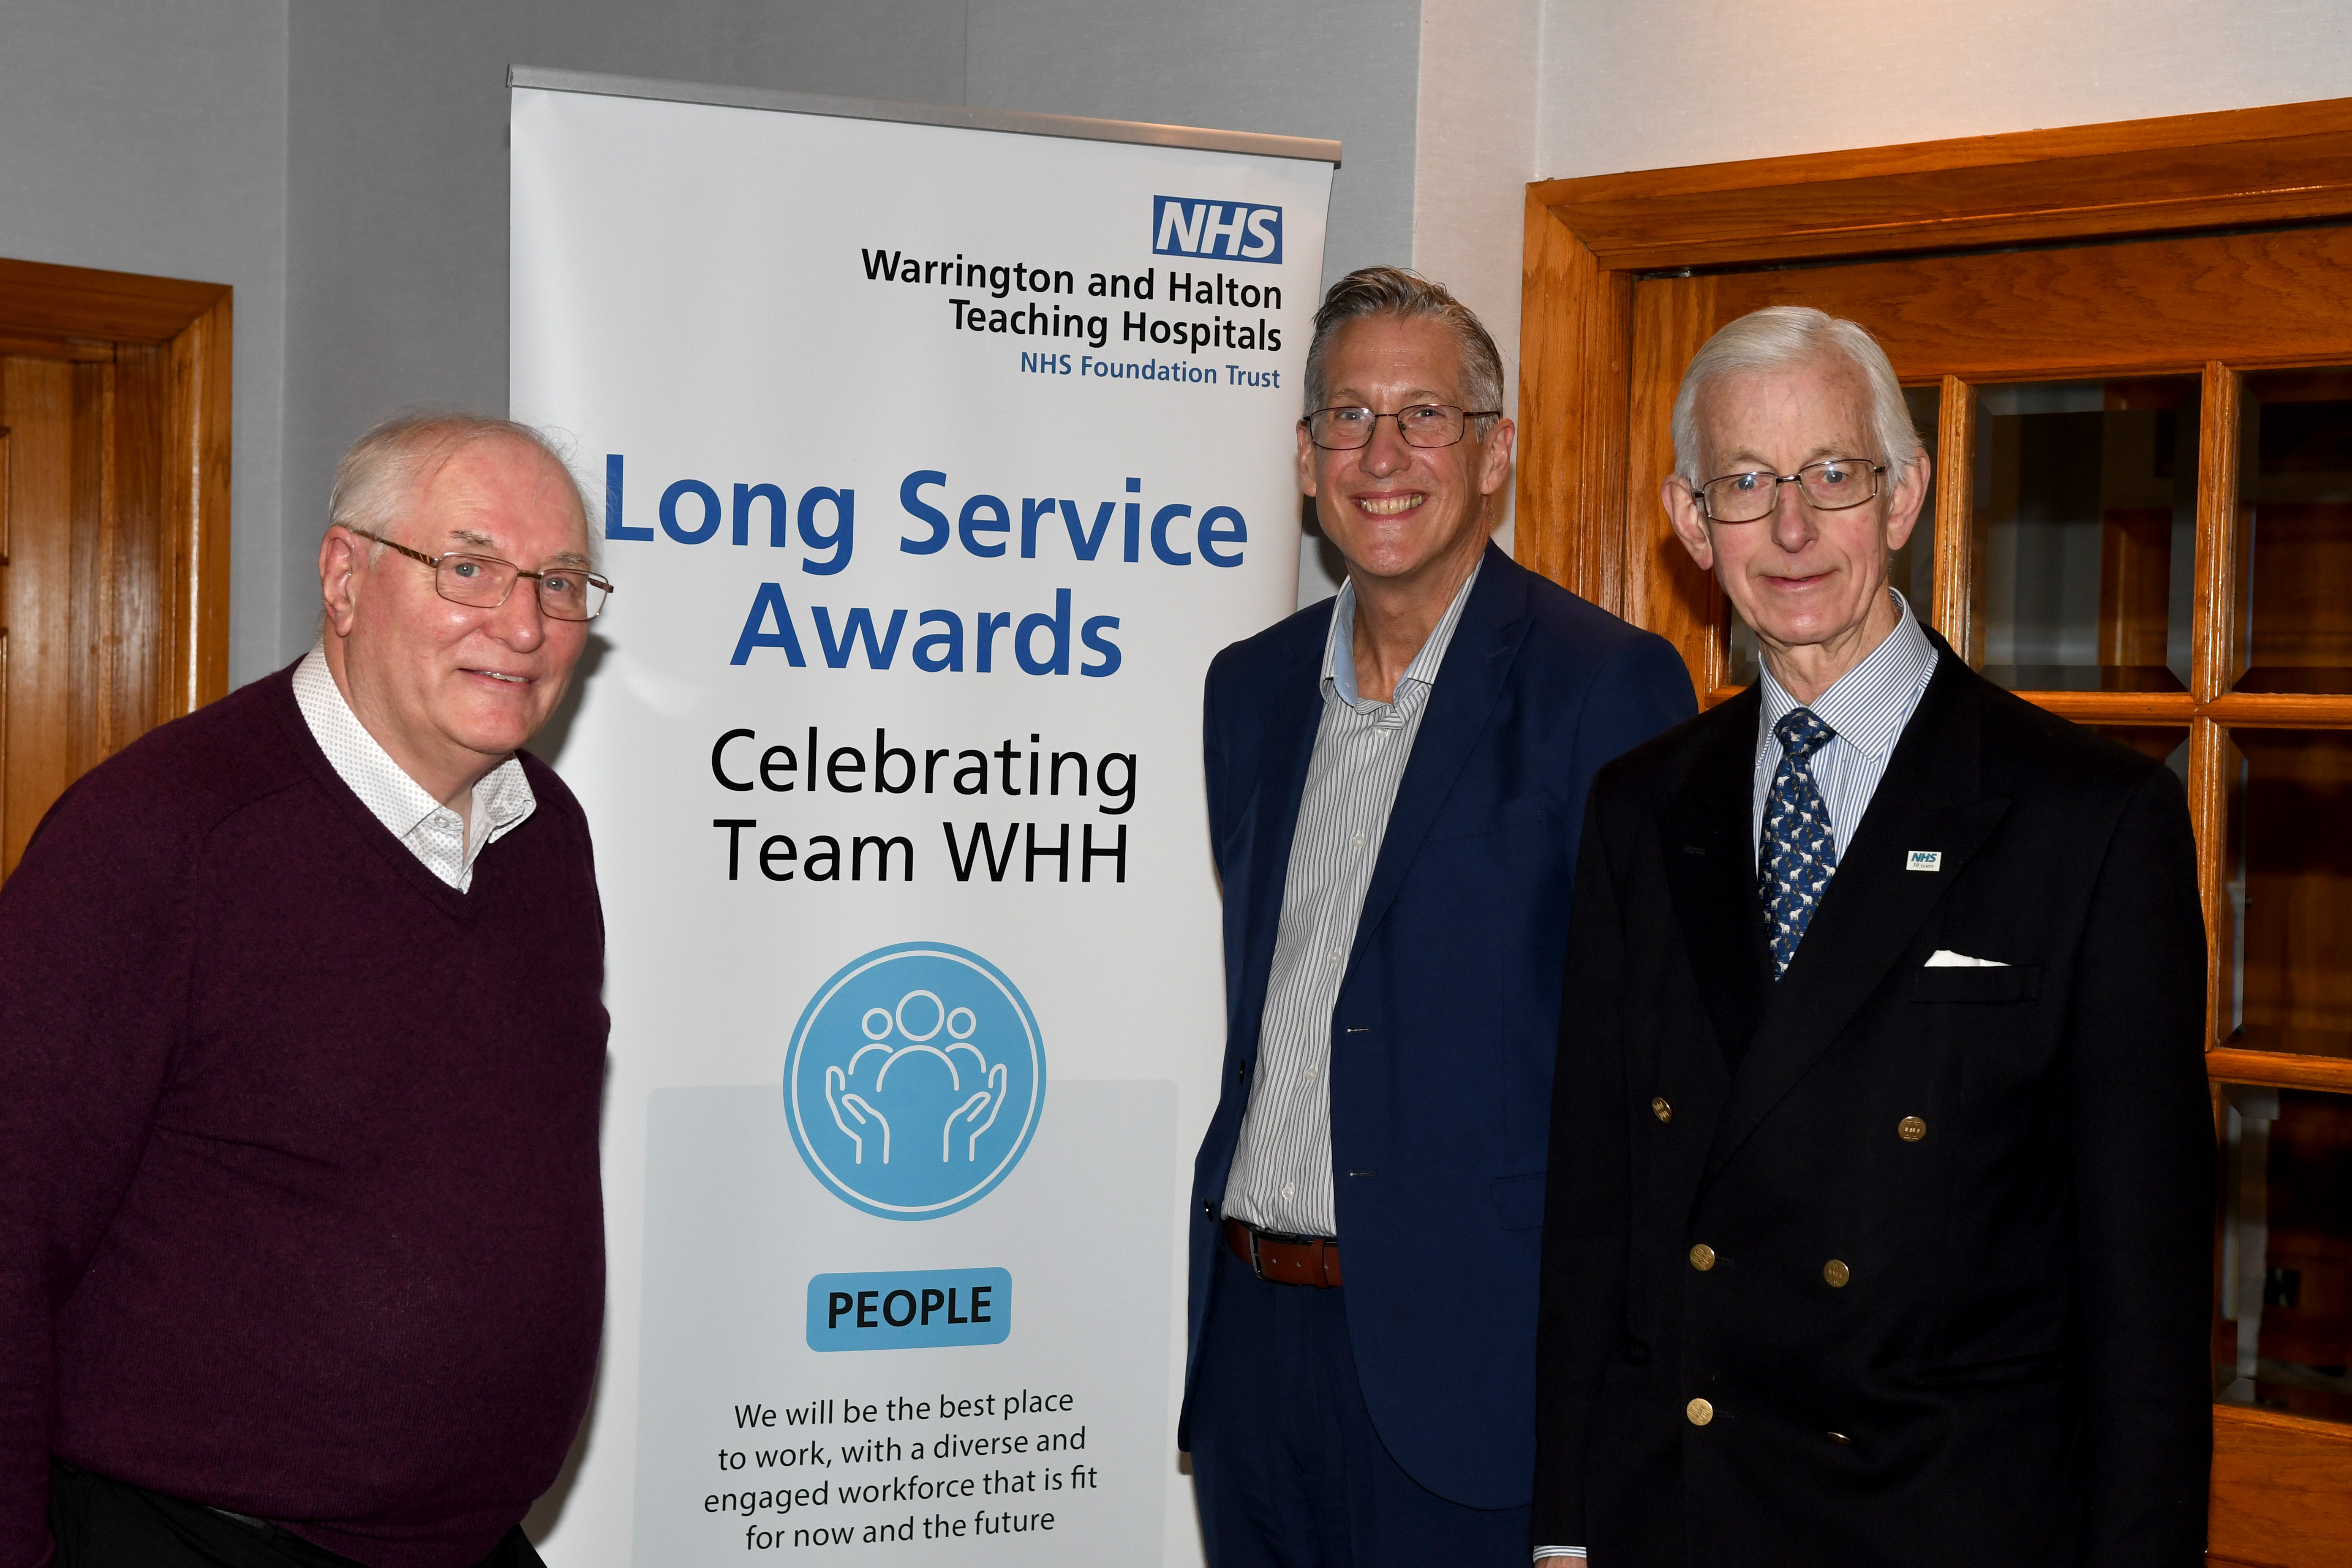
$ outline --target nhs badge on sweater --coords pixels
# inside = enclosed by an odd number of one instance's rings
[[[1013,1169],[1029,1144],[1041,1113],[1047,1076],[1042,1037],[1031,1008],[1007,975],[976,953],[940,942],[908,942],[882,947],[856,959],[827,980],[805,1006],[792,1036],[782,1090],[793,1142],[813,1174],[845,1201],[880,1217],[919,1221],[952,1214],[985,1197]]]

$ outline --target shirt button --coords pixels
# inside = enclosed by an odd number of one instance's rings
[[[1353,842],[1355,847],[1361,847],[1366,844],[1366,835],[1359,834],[1354,837]]]
[[[1295,1184],[1286,1183],[1282,1189],[1282,1194],[1286,1201],[1295,1200],[1296,1191]]]
[[[1712,1421],[1715,1412],[1711,1403],[1704,1398],[1694,1398],[1687,1403],[1685,1409],[1686,1418],[1694,1426],[1705,1426]]]
[[[1309,1066],[1306,1068],[1304,1076],[1306,1081],[1311,1084],[1318,1078],[1318,1068],[1313,1066]]]
[[[1342,953],[1337,950],[1333,950],[1328,955],[1329,963],[1336,965],[1342,962]]]
[[[1701,1243],[1692,1247],[1688,1254],[1689,1259],[1694,1268],[1703,1272],[1711,1270],[1717,1260],[1717,1253],[1708,1244]]]
[[[1899,1121],[1897,1131],[1899,1138],[1907,1142],[1916,1142],[1926,1138],[1927,1128],[1924,1120],[1916,1116],[1906,1116]]]

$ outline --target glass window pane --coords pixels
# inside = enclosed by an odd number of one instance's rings
[[[2224,1038],[2244,1048],[2352,1057],[2352,963],[2345,943],[2352,934],[2352,731],[2239,729],[2226,732],[2223,764],[2229,795],[2220,942],[2230,1009]]]
[[[2014,689],[2184,690],[2188,685],[2194,552],[2200,380],[2187,376],[1979,387],[1974,503],[1986,676]]]
[[[2261,373],[2246,379],[2242,412],[2241,486],[2247,536],[2242,539],[2240,690],[2278,692],[2352,692],[2352,369]]]
[[[1941,393],[1940,386],[1905,388],[1906,404],[1927,451],[1931,466],[1930,484],[1913,531],[1904,548],[1894,552],[1889,577],[1894,587],[1905,595],[1921,624],[1932,624],[1934,605],[1936,479]],[[1760,673],[1759,656],[1754,632],[1732,611],[1727,682],[1743,688],[1755,682]]]
[[[2224,1087],[2226,1108],[2222,1135],[2222,1240],[2214,1349],[2216,1396],[2224,1403],[2267,1407],[2322,1420],[2352,1421],[2352,1099],[2322,1091],[2231,1086]]]

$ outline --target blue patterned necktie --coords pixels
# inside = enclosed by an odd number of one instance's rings
[[[1762,830],[1760,883],[1777,977],[1789,967],[1837,865],[1837,852],[1824,800],[1810,770],[1809,759],[1837,733],[1808,709],[1800,706],[1784,715],[1773,728],[1783,752],[1767,799]]]

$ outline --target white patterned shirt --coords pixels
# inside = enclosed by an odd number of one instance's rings
[[[328,668],[322,647],[315,647],[294,671],[293,690],[307,726],[335,771],[373,816],[440,880],[462,892],[469,889],[475,861],[485,847],[521,824],[535,810],[536,801],[519,760],[510,756],[474,785],[470,822],[415,783],[382,747],[348,705]]]
[[[1343,584],[1334,605],[1321,680],[1324,702],[1292,839],[1251,1091],[1223,1199],[1223,1213],[1278,1235],[1337,1237],[1328,1085],[1332,1016],[1392,806],[1436,678],[1478,572],[1475,567],[1384,704],[1361,699],[1357,688],[1352,634],[1355,603],[1352,581]]]

